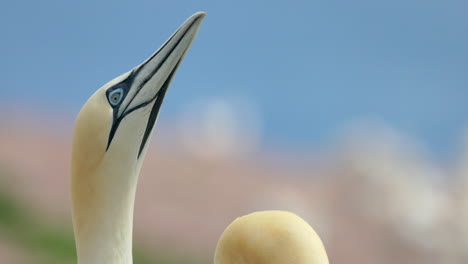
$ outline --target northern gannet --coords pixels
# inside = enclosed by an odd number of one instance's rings
[[[132,264],[132,235],[134,202],[137,181],[153,128],[165,95],[178,68],[200,27],[206,13],[198,12],[186,20],[177,30],[153,55],[140,65],[109,82],[96,91],[83,106],[76,120],[72,146],[71,169],[71,194],[73,223],[78,259],[78,264]],[[313,230],[304,220],[289,212],[270,211],[253,213],[235,220],[226,230],[220,238],[215,256],[215,264],[327,264],[328,260],[321,241]]]
[[[150,57],[140,65],[109,82],[96,91],[83,106],[76,120],[72,146],[71,169],[71,192],[73,225],[79,264],[132,264],[132,235],[134,200],[137,181],[152,131],[165,95],[178,68],[200,27],[206,13],[200,12],[189,17],[166,42]]]

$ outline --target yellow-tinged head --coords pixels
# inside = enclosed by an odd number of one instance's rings
[[[73,220],[78,253],[79,263],[131,263],[131,240],[133,211],[136,183],[152,131],[165,95],[178,68],[200,27],[206,13],[199,12],[187,19],[179,28],[153,55],[140,65],[106,84],[95,92],[84,105],[77,117],[73,139],[71,167],[71,191]]]
[[[319,237],[309,224],[297,215],[289,212],[281,211],[261,211],[237,218],[227,227],[220,238],[216,249],[214,261],[215,264],[328,264],[328,258],[322,242]]]

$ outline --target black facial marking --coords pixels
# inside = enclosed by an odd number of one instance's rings
[[[135,73],[133,70],[128,77],[123,81],[117,84],[110,88],[106,91],[106,97],[108,97],[110,92],[111,92],[116,89],[121,88],[123,89],[122,99],[120,104],[119,104],[115,106],[110,105],[113,107],[113,123],[109,134],[107,148],[106,146],[106,151],[108,150],[111,142],[119,125],[121,121],[125,115],[118,117],[118,114],[122,101],[123,103],[133,82],[135,77]]]

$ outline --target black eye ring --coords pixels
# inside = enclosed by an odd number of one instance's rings
[[[122,101],[123,95],[123,89],[121,88],[119,88],[114,90],[109,93],[108,94],[108,100],[111,105],[115,107],[116,106]]]

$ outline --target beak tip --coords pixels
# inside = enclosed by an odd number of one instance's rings
[[[198,18],[202,18],[206,16],[207,13],[202,11],[198,11],[200,12],[197,12],[192,16]]]

